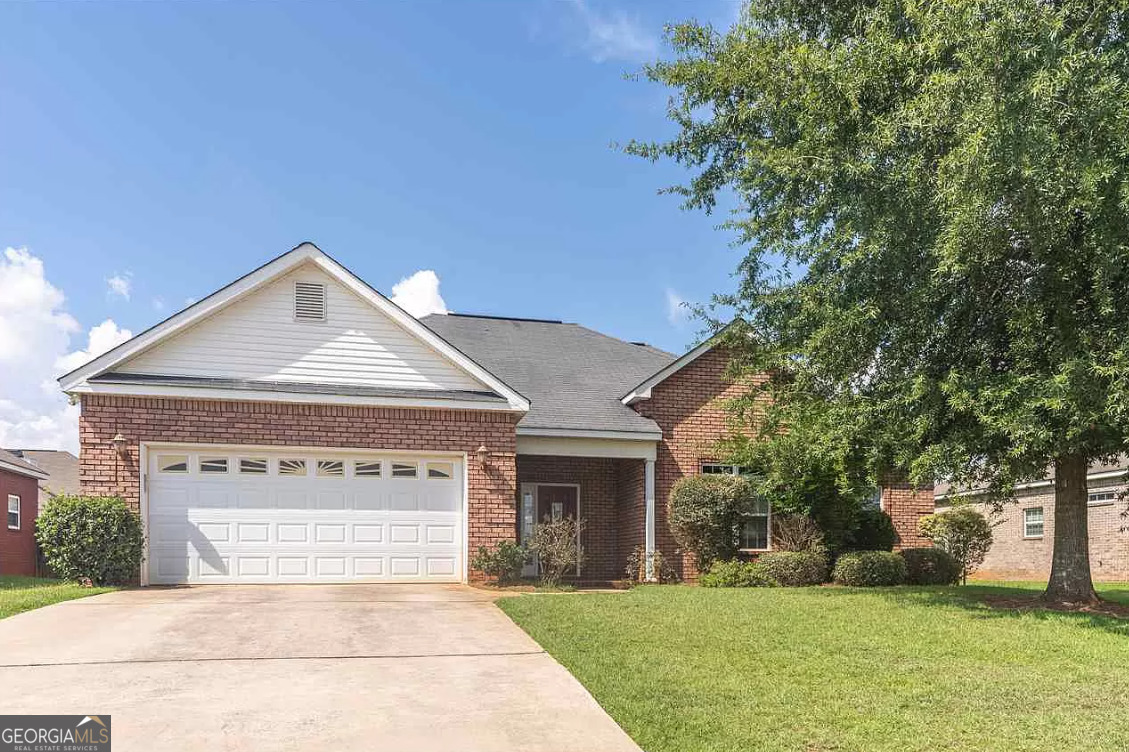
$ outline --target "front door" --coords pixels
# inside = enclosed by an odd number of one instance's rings
[[[521,529],[521,541],[526,542],[536,525],[546,521],[555,521],[566,518],[579,519],[579,488],[574,485],[523,484],[522,490]],[[523,569],[523,576],[537,576],[537,562],[530,560]]]

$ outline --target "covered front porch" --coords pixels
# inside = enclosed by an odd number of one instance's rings
[[[637,548],[645,552],[654,549],[654,513],[655,441],[644,441],[555,439],[550,441],[532,441],[519,436],[517,462],[517,540],[524,540],[532,526],[542,519],[572,516],[583,521],[580,544],[585,554],[581,570],[572,577],[580,581],[603,582],[625,579],[629,558]]]

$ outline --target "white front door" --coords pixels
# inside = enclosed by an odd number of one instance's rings
[[[463,580],[464,521],[463,464],[461,457],[356,451],[258,450],[227,446],[147,446],[146,491],[148,549],[148,581],[153,584],[216,583],[345,582],[354,581],[457,582]]]

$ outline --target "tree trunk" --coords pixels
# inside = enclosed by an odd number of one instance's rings
[[[1097,603],[1098,599],[1092,584],[1088,546],[1088,513],[1086,479],[1088,468],[1087,458],[1074,454],[1055,459],[1054,543],[1051,575],[1042,599],[1051,603],[1081,605]]]

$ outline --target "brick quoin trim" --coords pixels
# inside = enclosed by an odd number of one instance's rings
[[[620,530],[624,520],[621,513],[623,507],[638,511],[639,518],[628,523],[638,534],[642,542],[643,516],[642,460],[521,455],[517,458],[517,475],[519,487],[524,483],[555,483],[579,485],[580,516],[586,525],[580,536],[586,559],[581,568],[581,579],[603,581],[623,579],[629,549],[620,546]],[[620,486],[626,468],[638,468],[639,482],[637,488],[629,482],[626,488]]]
[[[140,501],[140,442],[167,442],[295,446],[467,453],[468,551],[516,537],[516,423],[520,415],[506,412],[221,401],[96,395],[82,395],[80,426],[80,483],[83,494],[120,495],[137,511]],[[118,431],[127,439],[128,460],[120,460],[109,442]],[[491,454],[485,469],[474,460],[477,448],[484,444]]]
[[[0,575],[25,575],[32,576],[36,574],[37,553],[34,535],[38,509],[38,495],[39,491],[37,479],[0,470],[0,504],[2,504],[3,517],[0,521]],[[7,523],[7,502],[9,493],[20,497],[20,530],[9,530]]]

